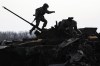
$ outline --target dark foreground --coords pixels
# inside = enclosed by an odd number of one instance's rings
[[[100,47],[100,40],[99,36],[100,36],[96,31],[96,28],[84,28],[79,30],[83,33],[81,35],[77,35],[76,37],[71,36],[69,33],[59,31],[57,28],[53,27],[50,29],[45,29],[42,33],[36,32],[37,38],[39,39],[34,39],[21,41],[16,43],[16,42],[12,44],[6,45],[8,47],[2,48],[0,50],[0,66],[100,66],[100,51],[99,53]]]

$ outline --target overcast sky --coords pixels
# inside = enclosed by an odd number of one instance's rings
[[[76,20],[78,25],[78,28],[91,27],[96,27],[99,29],[96,31],[100,32],[100,25],[99,27],[100,23],[100,0],[0,0],[0,31],[17,31],[15,32],[23,31],[27,31],[31,29],[33,27],[31,26],[19,18],[2,8],[2,6],[4,6],[21,16],[30,22],[34,19],[34,16],[31,16],[35,13],[35,9],[42,6],[44,3],[48,3],[49,5],[49,9],[47,10],[55,11],[55,13],[51,14],[46,14],[45,17],[48,21],[47,28],[51,28],[50,27],[55,25],[55,21],[61,21],[63,19],[67,19],[69,17],[74,17],[74,20]],[[40,25],[41,23],[40,28],[43,24],[41,21]],[[34,23],[35,25],[35,22]]]

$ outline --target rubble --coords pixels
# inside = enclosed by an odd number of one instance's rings
[[[99,66],[100,59],[99,56],[100,55],[99,50],[99,48],[100,44],[99,46],[100,41],[98,40],[100,40],[97,34],[99,34],[96,32],[96,28],[84,28],[79,30],[83,33],[79,36],[78,35],[76,39],[75,37],[73,38],[69,36],[69,35],[64,32],[62,32],[60,33],[58,29],[54,27],[52,28],[44,30],[42,33],[37,34],[38,40],[32,40],[32,38],[29,42],[28,40],[24,42],[18,43],[19,44],[8,45],[8,47],[0,49],[0,66],[16,66],[20,65],[25,66]]]

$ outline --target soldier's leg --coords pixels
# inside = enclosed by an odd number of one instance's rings
[[[30,33],[31,36],[33,30],[35,30],[35,27],[33,26],[29,33]],[[38,28],[40,21],[40,20],[36,20],[36,25]]]
[[[32,32],[35,28],[34,25],[30,31],[29,32],[31,36]]]
[[[43,30],[45,26],[46,28],[47,22],[47,20],[45,18],[40,21],[44,22],[43,26],[42,27]]]
[[[36,27],[38,27],[40,22],[40,19],[36,20]]]

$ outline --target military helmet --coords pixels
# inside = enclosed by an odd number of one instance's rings
[[[44,2],[43,7],[49,7],[49,6],[46,2],[45,4]]]

